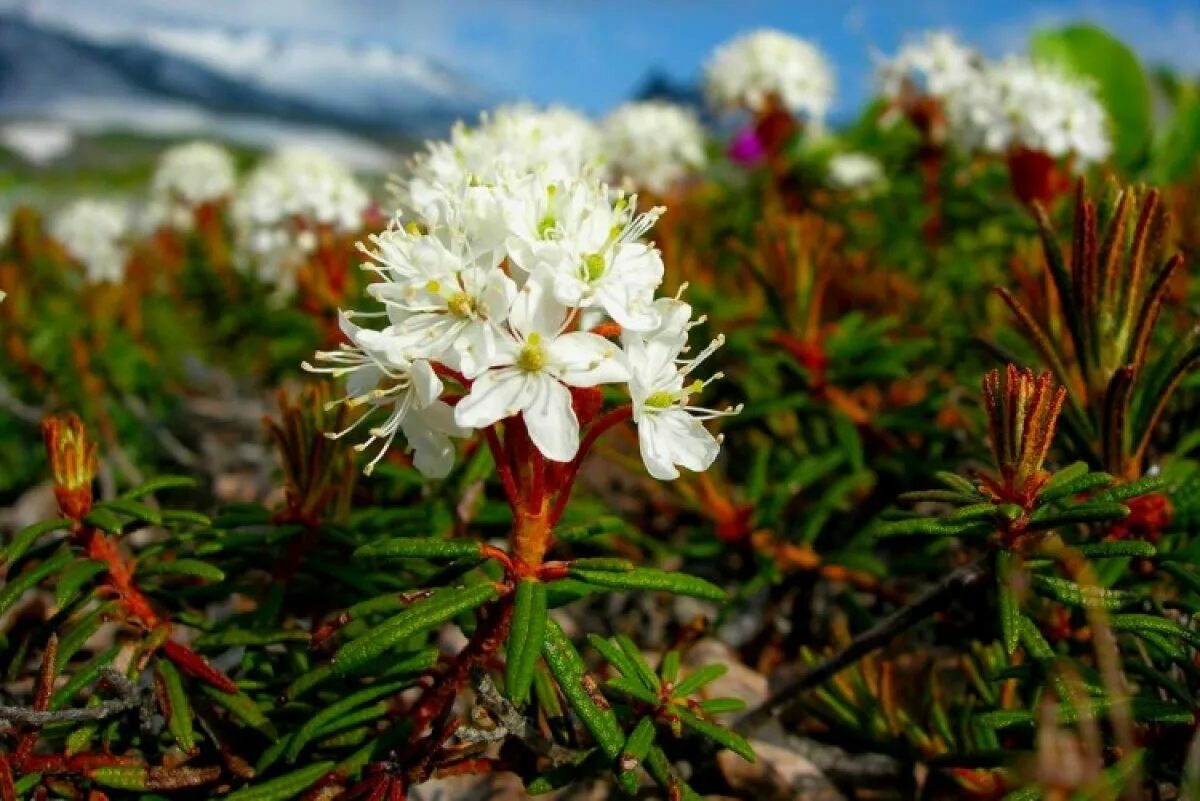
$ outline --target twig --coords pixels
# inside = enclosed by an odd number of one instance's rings
[[[847,648],[814,666],[780,689],[756,708],[745,714],[734,727],[743,734],[752,732],[790,707],[802,693],[819,685],[869,653],[886,645],[896,636],[939,610],[945,601],[974,585],[987,575],[985,557],[952,572],[914,601],[898,610],[853,640]]]
[[[536,753],[546,757],[556,766],[570,762],[578,755],[572,750],[559,745],[543,735],[515,706],[498,691],[492,679],[485,671],[476,669],[473,674],[473,681],[479,704],[498,719],[499,727],[493,731],[468,727],[460,728],[456,734],[461,741],[469,743],[498,741],[508,734],[523,741]]]
[[[119,697],[107,700],[95,706],[73,709],[43,711],[17,706],[0,706],[0,719],[27,729],[38,729],[60,723],[78,723],[98,721],[134,710],[141,706],[142,699],[136,686],[121,673],[110,667],[104,667],[101,673],[103,681],[113,687]]]

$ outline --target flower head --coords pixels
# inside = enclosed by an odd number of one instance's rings
[[[706,160],[704,131],[694,113],[684,107],[664,102],[650,101],[623,104],[604,120],[602,131],[609,174],[613,179],[637,188],[643,188],[658,193],[664,193],[690,173],[702,167]]]
[[[718,48],[705,67],[706,93],[711,103],[718,107],[739,107],[755,112],[762,112],[776,106],[798,114],[804,114],[818,124],[824,117],[833,99],[834,83],[832,71],[824,55],[808,41],[774,30],[761,30],[740,37]]]
[[[826,183],[830,188],[841,191],[865,193],[878,188],[886,181],[882,166],[878,160],[866,154],[853,152],[835,155],[829,162]]]
[[[895,101],[910,91],[939,99],[978,79],[981,60],[976,52],[958,42],[952,34],[942,31],[928,31],[920,38],[905,44],[894,57],[881,63],[877,73],[878,86],[884,97]]]
[[[219,201],[232,195],[236,186],[236,171],[232,155],[220,145],[203,141],[196,141],[175,146],[167,150],[160,158],[151,183],[151,210],[156,220],[176,228],[187,229],[192,225],[194,209],[204,204]]]
[[[455,421],[468,428],[483,428],[508,417],[521,414],[533,442],[548,459],[567,463],[575,457],[579,444],[579,426],[568,387],[591,387],[628,380],[629,374],[618,347],[594,333],[567,330],[573,311],[556,300],[552,291],[553,276],[545,269],[530,278],[515,299],[507,319],[507,330],[501,331],[491,368],[473,382],[470,393],[455,408]]]
[[[659,480],[670,480],[679,477],[678,465],[694,471],[705,471],[718,456],[720,443],[701,423],[705,420],[738,413],[741,407],[718,411],[695,405],[692,401],[710,383],[722,377],[720,372],[705,380],[691,379],[690,374],[724,343],[720,336],[692,358],[680,358],[686,349],[687,331],[697,323],[691,322],[691,306],[675,299],[665,298],[658,301],[661,325],[657,330],[648,333],[626,332],[622,337],[626,361],[630,371],[629,389],[633,407],[633,419],[637,426],[640,452],[649,473]]]
[[[382,422],[370,428],[367,440],[355,446],[361,452],[378,444],[377,453],[368,464],[366,472],[370,473],[391,447],[398,433],[403,433],[413,454],[413,464],[425,475],[438,479],[448,474],[454,462],[454,449],[449,437],[463,437],[468,433],[454,423],[452,410],[440,397],[444,386],[426,359],[410,360],[402,352],[402,342],[392,330],[376,331],[355,326],[344,313],[340,325],[349,343],[335,352],[317,352],[316,359],[324,365],[304,364],[306,370],[346,377],[346,395],[334,403],[343,403],[351,407],[369,406],[369,410],[347,428],[331,436],[341,437],[355,430],[378,410],[386,411]]]
[[[319,234],[323,231],[344,234],[359,231],[370,202],[367,193],[345,166],[319,151],[303,148],[282,150],[268,159],[251,174],[237,193],[232,211],[243,253],[256,268],[261,279],[279,284],[282,290],[289,291],[294,280],[293,272],[298,263],[316,248]]]
[[[49,232],[64,248],[70,256],[84,266],[88,283],[113,283],[123,281],[128,254],[124,240],[128,232],[130,218],[127,207],[113,201],[85,198],[71,203],[52,219]]]
[[[1067,75],[1056,68],[1017,57],[1011,57],[981,70],[976,80],[968,81],[949,94],[947,108],[951,136],[964,149],[1003,154],[1026,150],[1044,153],[1055,158],[1072,156],[1079,165],[1106,160],[1112,147],[1106,114],[1090,84]]]

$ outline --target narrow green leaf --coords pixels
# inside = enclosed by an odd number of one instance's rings
[[[599,704],[585,685],[585,678],[588,674],[579,653],[557,624],[551,619],[547,626],[543,650],[545,660],[568,704],[594,738],[611,763],[618,759],[624,747],[624,737],[615,715],[603,699]]]
[[[57,531],[66,530],[67,522],[63,520],[49,520],[32,524],[21,529],[4,549],[0,551],[0,563],[10,565],[17,560],[44,535]]]
[[[287,762],[294,762],[308,743],[320,733],[323,727],[358,708],[394,694],[411,685],[409,681],[396,681],[372,686],[355,692],[330,705],[323,708],[305,721],[292,737],[285,754]]]
[[[45,578],[59,571],[72,560],[73,555],[70,550],[62,549],[35,566],[26,570],[6,583],[0,590],[0,614],[6,613],[25,593],[33,588]]]
[[[725,675],[728,669],[726,665],[718,663],[714,663],[698,667],[675,686],[674,697],[681,698],[689,697],[717,679]]]
[[[205,682],[196,682],[195,685],[207,696],[218,705],[225,709],[237,720],[249,727],[259,731],[272,740],[276,739],[278,735],[274,725],[266,716],[258,704],[246,694],[241,692],[234,694],[226,693],[213,687]]]
[[[461,558],[478,557],[480,553],[480,543],[470,540],[446,540],[431,538],[394,538],[361,546],[354,553],[355,558],[406,559],[416,558],[436,560],[452,560]]]
[[[114,534],[121,534],[124,524],[119,516],[112,510],[102,507],[96,507],[84,518],[84,522],[103,531]]]
[[[491,582],[478,585],[439,590],[430,597],[414,603],[404,611],[339,648],[333,659],[334,672],[339,675],[347,675],[409,638],[437,627],[460,614],[495,599],[498,595],[497,588]]]
[[[720,602],[728,600],[724,590],[698,577],[651,568],[637,568],[624,572],[597,571],[571,568],[568,575],[588,584],[612,589],[660,591]]]
[[[131,498],[116,498],[96,504],[93,508],[93,512],[99,509],[124,515],[138,521],[157,525],[161,524],[162,520],[160,513],[151,506]]]
[[[1020,622],[1022,618],[1019,601],[1012,587],[1012,576],[1013,562],[1012,555],[1006,551],[1000,551],[996,554],[997,571],[998,602],[1003,643],[1007,654],[1014,654],[1020,642]]]
[[[80,559],[65,568],[59,575],[55,590],[55,603],[60,609],[66,606],[72,601],[83,586],[97,576],[105,572],[107,566],[102,562],[89,559]]]
[[[225,573],[214,565],[201,560],[188,558],[182,558],[161,561],[144,567],[138,565],[138,577],[167,575],[174,576],[185,576],[203,579],[208,581],[219,582],[225,579]]]
[[[537,661],[541,654],[548,614],[546,584],[535,579],[523,579],[517,583],[514,598],[514,609],[509,635],[505,674],[505,686],[508,697],[515,705],[522,706],[528,702]]]
[[[1084,493],[1112,483],[1113,477],[1109,474],[1101,472],[1085,473],[1085,474],[1075,478],[1058,482],[1051,480],[1040,492],[1037,497],[1038,505],[1043,505]],[[1054,477],[1060,476],[1061,472]]]
[[[225,801],[285,801],[296,798],[305,790],[314,784],[333,769],[337,763],[330,761],[324,761],[299,769],[279,778],[238,790],[224,797]]]
[[[1153,558],[1158,554],[1155,546],[1148,542],[1137,540],[1113,540],[1115,541],[1102,542],[1079,545],[1075,549],[1078,554],[1087,558],[1096,559],[1123,557],[1130,557]]]
[[[190,754],[196,751],[196,743],[192,720],[192,710],[180,675],[174,665],[167,659],[156,659],[154,669],[157,679],[161,682],[162,702],[166,708],[162,710],[167,719],[168,729],[181,749],[186,753]]]
[[[165,475],[157,477],[123,493],[119,498],[126,499],[137,499],[154,493],[171,489],[192,488],[198,484],[193,477],[178,475]]]
[[[1076,608],[1098,608],[1113,611],[1138,602],[1140,598],[1136,593],[1091,585],[1082,585],[1062,578],[1040,575],[1032,575],[1032,588],[1042,595],[1053,599],[1065,605]]]
[[[717,724],[703,719],[686,709],[679,707],[672,707],[672,713],[678,716],[683,725],[694,732],[732,751],[747,761],[752,763],[756,761],[756,755],[746,740],[735,732]]]
[[[1113,503],[1085,503],[1056,512],[1048,512],[1048,507],[1041,508],[1031,516],[1028,528],[1032,530],[1046,530],[1068,525],[1105,522],[1125,518],[1129,513],[1129,508],[1121,504]]]

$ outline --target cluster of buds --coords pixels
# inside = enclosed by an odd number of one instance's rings
[[[53,478],[55,496],[63,515],[77,525],[92,510],[93,498],[92,485],[98,469],[97,446],[89,438],[82,420],[73,413],[61,418],[47,418],[42,425],[43,436]]]
[[[1065,389],[1055,385],[1053,376],[1049,372],[1036,376],[1031,370],[1018,368],[1010,363],[1004,371],[994,370],[985,375],[983,383],[983,399],[988,418],[990,443],[997,472],[980,475],[983,491],[995,501],[1015,504],[1028,511],[1050,475],[1043,467],[1066,395]]]

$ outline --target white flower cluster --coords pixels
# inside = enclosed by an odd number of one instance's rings
[[[290,148],[278,152],[259,165],[248,177],[234,199],[232,214],[241,250],[251,262],[244,266],[256,268],[260,279],[277,284],[284,293],[293,286],[295,266],[317,247],[319,232],[323,230],[344,234],[360,231],[371,198],[344,165],[322,152],[307,148]]]
[[[706,92],[711,103],[718,107],[741,107],[755,112],[765,110],[773,101],[794,113],[804,113],[817,124],[822,121],[833,99],[834,83],[832,69],[823,54],[812,44],[802,39],[774,30],[761,30],[740,37],[718,48],[705,67]]]
[[[869,192],[882,186],[885,181],[883,167],[877,159],[864,153],[851,152],[834,155],[830,160],[827,168],[826,183],[830,188],[841,191],[860,193]]]
[[[231,154],[224,148],[211,142],[195,141],[171,147],[160,158],[151,182],[149,215],[158,226],[164,224],[180,230],[189,229],[194,221],[193,212],[199,206],[232,196],[236,187],[236,168]]]
[[[941,31],[931,31],[903,46],[893,58],[880,64],[877,73],[877,81],[882,95],[889,99],[899,98],[907,91],[917,91],[930,97],[943,98],[978,79],[983,60],[975,51],[959,43],[952,34]]]
[[[541,109],[526,105],[502,106],[481,116],[478,126],[471,127],[460,121],[453,127],[449,140],[431,142],[410,163],[405,180],[395,187],[401,208],[434,219],[448,203],[447,195],[457,196],[470,184],[494,185],[508,176],[539,172],[550,180],[564,180],[599,167],[602,161],[601,133],[588,118],[564,107],[557,106]]]
[[[1015,56],[983,67],[977,80],[966,83],[950,95],[947,106],[951,135],[964,149],[995,153],[1006,153],[1018,149],[1039,151],[1055,157],[1074,156],[1080,164],[1102,161],[1108,157],[1112,148],[1106,113],[1091,84],[1071,77],[1053,67]]]
[[[115,283],[123,280],[128,253],[125,240],[130,224],[130,215],[127,207],[115,201],[85,198],[74,201],[63,208],[50,223],[50,235],[63,246],[69,256],[84,266],[87,281],[94,284],[108,282]]]
[[[677,298],[654,298],[665,270],[658,250],[643,240],[663,210],[636,212],[636,198],[612,191],[589,169],[567,174],[554,146],[547,162],[538,161],[536,141],[506,142],[519,153],[493,152],[500,169],[481,162],[464,178],[453,172],[448,183],[434,183],[425,163],[416,164],[428,200],[402,225],[399,219],[363,247],[378,278],[368,289],[382,311],[343,314],[342,327],[351,344],[316,356],[321,365],[306,368],[348,377],[346,403],[373,409],[344,433],[368,419],[375,420],[359,450],[379,447],[368,471],[383,457],[399,432],[404,435],[419,471],[440,478],[451,470],[455,452],[452,440],[520,414],[533,445],[549,460],[568,463],[578,456],[581,434],[572,396],[602,385],[626,385],[644,459],[651,475],[665,480],[678,476],[677,465],[703,471],[716,457],[720,443],[699,421],[730,412],[699,408],[690,401],[705,385],[689,375],[721,342],[720,338],[693,358],[684,358],[692,308]],[[442,398],[448,376],[466,393],[452,406]],[[606,320],[620,325],[619,340],[589,329]],[[383,328],[359,327],[357,319],[381,318]],[[519,172],[513,164],[536,165]]]
[[[611,113],[603,122],[602,129],[609,176],[622,184],[662,194],[691,173],[703,167],[706,160],[704,130],[695,114],[684,107],[660,101],[626,103]]]

